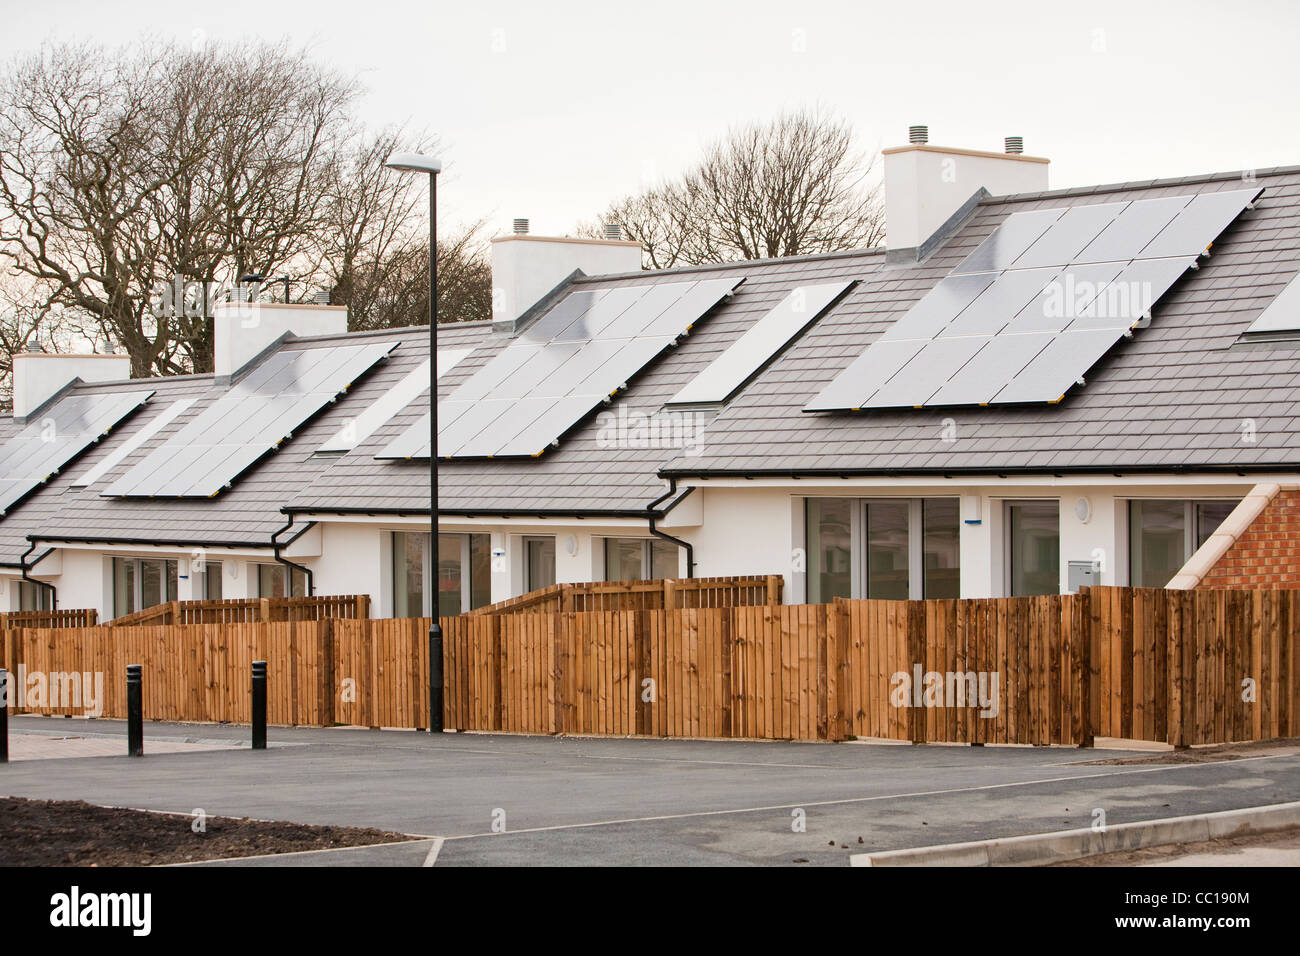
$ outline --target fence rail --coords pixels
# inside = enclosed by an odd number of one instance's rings
[[[470,615],[477,616],[528,613],[558,613],[572,611],[611,611],[773,605],[781,604],[783,579],[775,575],[665,579],[619,582],[593,582],[557,584],[510,599],[470,611]]]
[[[837,600],[831,604],[665,608],[463,615],[444,619],[445,726],[463,730],[828,740],[857,736],[913,741],[1087,745],[1098,735],[1181,745],[1300,736],[1300,592],[1171,591],[1098,587],[1072,595],[1006,599],[905,601]],[[42,713],[81,713],[52,697],[57,675],[105,673],[104,716],[123,716],[125,664],[144,664],[146,716],[152,719],[247,721],[250,661],[268,660],[271,723],[427,727],[427,619],[323,618],[315,621],[4,629],[4,667],[48,677],[46,696],[17,706]]]
[[[369,595],[330,595],[305,597],[173,601],[143,609],[108,621],[106,625],[114,627],[189,624],[235,624],[239,623],[308,621],[332,618],[368,618],[370,613]]]

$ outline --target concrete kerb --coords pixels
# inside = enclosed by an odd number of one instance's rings
[[[1300,801],[1283,804],[1114,825],[1101,829],[1087,828],[998,839],[851,855],[851,866],[1032,866],[1067,861],[1100,854],[1173,844],[1194,843],[1278,830],[1300,825]]]

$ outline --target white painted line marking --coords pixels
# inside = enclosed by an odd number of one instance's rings
[[[444,837],[447,841],[527,833],[533,833],[715,816],[787,810],[797,807],[813,807],[843,805],[899,799],[984,791],[1069,781],[1117,777],[1140,773],[1150,773],[1194,768],[1198,769],[1294,756],[1290,754],[1280,754],[1201,764],[1184,764],[1144,767],[1134,769],[1019,781],[967,787],[819,801],[804,801],[779,805],[692,812],[517,829],[500,832],[484,832]]]
[[[443,838],[439,837],[434,839],[427,855],[422,865],[424,867],[431,867],[435,866],[437,859],[444,842]]]

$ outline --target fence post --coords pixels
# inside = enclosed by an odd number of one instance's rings
[[[1071,640],[1070,644],[1071,700],[1073,741],[1078,747],[1090,748],[1094,746],[1094,729],[1091,721],[1092,643],[1095,638],[1091,608],[1091,589],[1085,586],[1080,588],[1072,603],[1073,609],[1070,620]]]
[[[1184,657],[1185,632],[1190,630],[1187,615],[1189,591],[1171,591],[1166,594],[1168,605],[1167,628],[1167,670],[1168,674],[1166,723],[1167,727],[1167,742],[1176,749],[1188,749],[1187,727],[1184,717],[1186,711],[1185,700],[1187,689],[1186,666],[1192,662]]]
[[[778,606],[781,602],[781,591],[780,586],[781,578],[776,575],[768,575],[766,579],[766,604],[769,606]]]
[[[356,604],[356,614],[358,618],[366,619],[370,618],[370,596],[366,594],[357,595]]]
[[[336,701],[338,694],[338,688],[336,684],[334,620],[328,617],[319,621],[320,634],[319,649],[320,647],[322,677],[320,719],[324,726],[333,726],[336,721]]]
[[[668,578],[663,581],[663,601],[665,610],[672,610],[676,609],[677,603],[677,583],[675,579]]]
[[[253,661],[251,686],[252,702],[252,734],[251,747],[255,750],[266,750],[267,734],[267,661]]]
[[[908,662],[914,668],[918,663],[923,673],[926,666],[926,611],[927,605],[925,601],[908,601],[906,614]],[[914,701],[909,701],[908,711],[909,733],[912,744],[921,744],[926,742],[926,708],[915,706]]]
[[[0,667],[0,763],[8,763],[8,724],[7,726],[9,691],[9,672],[5,669]]]
[[[142,679],[142,667],[138,664],[127,665],[127,710],[128,756],[143,756]]]

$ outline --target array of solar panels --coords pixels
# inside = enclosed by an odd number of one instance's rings
[[[271,355],[208,407],[101,493],[107,496],[152,497],[208,497],[218,494],[245,470],[284,441],[300,425],[343,392],[361,375],[396,348],[396,342],[283,351]]]
[[[449,458],[513,457],[536,456],[617,391],[743,281],[729,278],[617,286],[605,289],[573,291],[439,403],[438,455]],[[382,459],[429,458],[429,417],[427,413],[397,436],[376,457]]]
[[[781,349],[803,330],[855,283],[850,280],[797,287],[669,400],[669,404],[699,404],[724,402]]]
[[[15,504],[50,478],[85,448],[105,435],[132,411],[147,401],[154,392],[139,390],[112,394],[70,395],[60,400],[25,426],[19,433],[0,447],[0,516]]]
[[[1011,214],[969,256],[804,407],[804,411],[1057,402],[1116,342],[1150,314],[1151,308],[1235,218],[1261,195],[1260,188],[1038,210]]]

